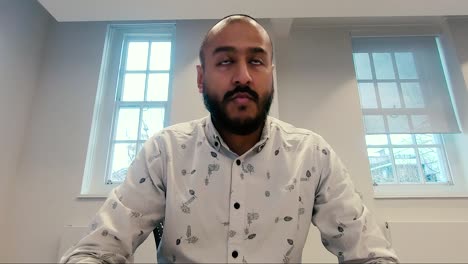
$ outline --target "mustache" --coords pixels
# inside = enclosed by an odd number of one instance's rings
[[[250,95],[255,102],[258,102],[259,98],[259,97],[258,93],[257,93],[248,86],[236,86],[233,90],[226,92],[225,96],[224,94],[223,102],[227,102],[228,101],[234,96],[239,93],[246,93]]]

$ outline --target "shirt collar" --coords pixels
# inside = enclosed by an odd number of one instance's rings
[[[232,152],[222,138],[212,122],[211,115],[209,115],[206,119],[204,127],[206,138],[210,145],[219,152],[222,147]],[[255,144],[253,148],[245,153],[248,153],[253,150],[256,150],[257,153],[261,151],[270,137],[272,125],[271,124],[272,121],[270,116],[267,116],[260,140]]]

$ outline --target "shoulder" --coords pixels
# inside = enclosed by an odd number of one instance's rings
[[[315,132],[307,129],[297,127],[293,125],[275,118],[273,117],[269,117],[270,124],[272,132],[279,133],[286,140],[297,140],[302,142],[315,143],[322,145],[326,144],[326,143],[322,136]]]

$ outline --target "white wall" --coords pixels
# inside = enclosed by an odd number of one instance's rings
[[[60,23],[52,22],[49,29],[41,72],[31,109],[31,120],[26,130],[14,188],[10,196],[11,207],[8,212],[13,215],[13,225],[9,228],[15,232],[10,243],[13,247],[9,261],[22,262],[55,262],[59,239],[64,225],[82,226],[87,224],[102,203],[99,199],[76,200],[80,190],[84,167],[106,29],[106,23]],[[343,29],[312,29],[307,32],[293,31],[287,43],[279,41],[276,48],[277,58],[279,106],[281,118],[296,125],[317,131],[332,144],[349,169],[357,186],[361,190],[368,205],[376,210],[380,219],[389,220],[419,221],[429,219],[468,220],[468,203],[466,199],[396,200],[373,201],[369,169],[363,136],[364,132],[360,115],[359,99],[354,74],[349,37]],[[202,36],[210,25],[210,21],[181,21],[177,27],[174,89],[174,100],[170,119],[175,123],[201,117],[206,114],[201,97],[197,92],[195,68],[198,49]],[[463,25],[454,30],[454,37],[458,50],[458,57],[464,64],[463,72],[468,80],[468,49],[465,43],[468,25]],[[306,254],[314,254],[315,248],[306,248]],[[18,56],[14,63],[22,61]]]
[[[23,137],[27,123],[30,119],[31,102],[35,89],[40,70],[40,66],[47,26],[51,19],[45,10],[35,1],[1,0],[0,5],[0,123],[0,169],[0,261],[7,257],[2,253],[9,251],[9,240],[7,235],[9,218],[11,214],[12,190],[14,188],[19,155],[23,144]]]

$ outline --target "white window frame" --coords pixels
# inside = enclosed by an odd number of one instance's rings
[[[117,111],[122,107],[127,107],[141,108],[147,106],[165,107],[164,127],[170,124],[169,118],[171,113],[172,89],[174,62],[175,38],[175,23],[149,23],[147,24],[110,24],[108,28],[103,53],[101,70],[99,80],[86,161],[81,191],[79,197],[84,198],[97,198],[106,197],[111,190],[120,184],[111,182],[107,180],[112,160],[112,150],[118,115]],[[121,67],[125,62],[127,46],[130,40],[159,41],[171,41],[171,45],[170,70],[162,72],[169,73],[169,86],[167,102],[121,102],[116,98],[120,98],[120,94],[122,90],[122,77],[125,71],[124,67]],[[158,72],[147,69],[140,72],[148,73]],[[137,154],[139,141],[137,143]],[[140,120],[142,113],[140,110]],[[138,129],[138,139],[140,132]]]
[[[468,177],[460,161],[468,157],[460,157],[456,144],[457,144],[456,135],[448,134],[441,134],[442,144],[445,148],[445,155],[447,162],[446,169],[451,175],[451,181],[446,184],[381,184],[374,187],[374,199],[396,199],[419,198],[449,198],[468,197]],[[447,81],[448,88],[451,98],[457,120],[459,120],[456,104],[453,101],[453,89],[461,89],[462,85],[457,83],[455,86],[452,82],[452,75],[460,73],[455,69],[459,66],[458,62],[451,57],[447,57],[447,53],[451,53],[455,50],[450,37],[450,32],[445,21],[440,21],[439,24],[429,25],[416,25],[372,27],[354,27],[349,30],[351,37],[389,37],[420,36],[435,36],[439,37],[439,53],[441,54],[442,64]],[[369,165],[369,175],[373,181]],[[451,69],[448,72],[447,68]]]

